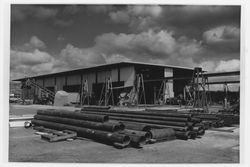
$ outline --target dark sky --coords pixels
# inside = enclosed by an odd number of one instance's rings
[[[240,6],[185,6],[163,5],[134,5],[130,6],[120,5],[46,5],[12,5],[11,10],[11,77],[12,79],[21,77],[67,70],[101,64],[123,61],[135,61],[184,66],[188,67],[201,66],[206,70],[211,71],[226,71],[239,70],[240,60]]]

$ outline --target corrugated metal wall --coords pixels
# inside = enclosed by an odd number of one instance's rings
[[[43,79],[37,79],[36,82],[38,85],[43,86]]]
[[[118,69],[116,68],[112,68],[114,69],[104,70],[106,71],[101,71],[97,73],[97,82],[100,83],[104,83],[107,78],[111,77],[112,81],[113,82],[117,82],[118,80]]]
[[[67,85],[80,85],[81,83],[81,75],[79,74],[77,75],[71,75],[67,76]]]
[[[56,77],[56,91],[63,90],[63,86],[65,85],[65,76],[60,76],[62,77]]]
[[[54,87],[55,85],[55,81],[54,77],[48,77],[50,78],[45,78],[44,85],[45,83],[44,87]]]
[[[107,78],[111,77],[111,70],[103,70],[105,71],[101,71],[97,73],[97,82],[100,83],[104,83]]]

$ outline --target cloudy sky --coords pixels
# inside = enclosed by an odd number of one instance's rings
[[[72,69],[92,66],[100,64],[124,61],[132,61],[156,63],[190,67],[201,66],[206,70],[213,72],[239,70],[240,62],[240,6],[190,6],[156,5],[145,6],[137,5],[128,6],[120,5],[25,5],[11,5],[11,36],[10,69],[11,79]]]

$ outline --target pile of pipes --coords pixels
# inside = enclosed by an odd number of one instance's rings
[[[196,118],[201,120],[201,122],[205,127],[205,129],[212,128],[217,128],[227,126],[231,126],[235,124],[239,124],[239,118],[240,120],[239,114],[234,114],[226,112],[224,112],[221,110],[217,111],[219,112],[204,113],[204,110],[201,108],[194,108],[191,110],[185,110],[187,109],[181,110],[177,110],[167,111],[168,113],[170,112],[179,113],[192,114],[193,118]],[[160,113],[161,112],[166,112],[166,110],[162,110],[152,109],[152,111]]]
[[[76,132],[78,137],[90,138],[94,140],[121,147],[125,147],[129,145],[131,140],[129,136],[125,134],[117,133],[117,132],[125,129],[124,125],[120,123],[113,123],[108,121],[109,117],[106,115],[102,115],[84,114],[76,112],[65,111],[61,110],[54,110],[50,109],[46,110],[38,110],[31,123],[35,126],[40,126],[51,129],[63,131],[61,130],[68,130]]]
[[[152,133],[150,134],[154,134],[153,130],[159,132],[164,130],[161,129],[167,129],[172,128],[175,132],[175,137],[178,139],[185,139],[183,140],[192,139],[204,135],[205,131],[205,126],[201,123],[201,119],[192,117],[192,114],[187,114],[172,112],[159,112],[151,110],[143,111],[123,111],[119,110],[105,109],[97,107],[85,107],[81,109],[81,113],[89,114],[104,115],[109,115],[110,120],[119,122],[125,125],[126,129],[141,131],[147,131]],[[162,140],[155,136],[154,135],[151,137],[157,141]]]
[[[230,114],[214,113],[197,113],[192,115],[196,118],[201,119],[203,124],[204,124],[206,128],[214,127],[216,128],[226,126],[231,126],[233,124],[239,124],[239,115]]]
[[[199,119],[192,118],[190,114],[159,114],[151,112],[131,111],[117,111],[106,108],[86,108],[81,111],[70,112],[69,111],[49,109],[45,110],[38,110],[32,121],[32,125],[36,127],[43,127],[60,131],[64,130],[68,130],[76,132],[78,137],[88,138],[99,142],[108,144],[123,148],[128,146],[141,147],[145,144],[178,139],[182,139],[186,140],[191,138],[193,139],[204,134],[205,130],[203,125],[199,123]]]

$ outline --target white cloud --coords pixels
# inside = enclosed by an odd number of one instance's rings
[[[41,52],[41,51],[36,49],[34,52],[26,52],[11,50],[10,54],[11,60],[11,66],[18,66],[19,64],[26,65],[34,65],[44,63],[50,62],[52,60],[52,56],[45,52]]]
[[[220,61],[216,68],[215,67],[215,71],[219,72],[232,71],[236,71],[240,70],[240,60],[236,59],[232,59],[234,60],[224,61]]]
[[[83,49],[72,46],[74,45],[69,44],[61,51],[60,56],[60,60],[62,61],[70,67],[74,68],[75,67],[87,67],[99,64],[105,63],[105,61],[103,57],[98,53],[90,48],[83,48]]]
[[[32,36],[30,39],[30,42],[28,44],[35,48],[40,49],[42,49],[46,47],[45,43],[42,41],[36,36]]]
[[[128,6],[128,12],[135,16],[139,16],[140,17],[144,16],[159,17],[162,12],[162,8],[160,6],[156,5],[130,5],[132,6]]]
[[[41,7],[34,9],[33,16],[33,17],[41,19],[45,19],[52,18],[56,16],[58,12],[56,9],[47,8],[43,7]]]
[[[115,23],[129,23],[130,19],[130,17],[126,11],[118,11],[116,12],[110,12],[109,15],[111,20]]]
[[[36,36],[32,36],[29,41],[30,42],[27,42],[20,46],[12,46],[12,49],[15,50],[26,52],[32,52],[37,49],[44,49],[46,48],[46,44]]]
[[[232,41],[238,41],[240,38],[240,29],[236,27],[230,26],[221,26],[214,28],[207,31],[203,33],[203,37],[204,41],[208,43],[208,44],[211,43],[225,42]]]
[[[157,32],[150,30],[149,31],[140,33],[141,34],[125,34],[121,33],[121,34],[108,33],[97,37],[95,41],[96,41],[96,47],[103,49],[106,51],[127,51],[142,52],[146,52],[151,51],[149,52],[164,54],[167,56],[172,53],[173,53],[176,48],[176,41],[173,37],[172,34],[166,31],[161,31]]]
[[[240,60],[238,59],[230,59],[232,60],[228,60],[224,61],[226,60],[216,61],[205,61],[199,64],[199,66],[203,67],[203,70],[205,70],[209,72],[220,72],[235,71],[239,71],[240,69]]]
[[[110,5],[88,5],[86,8],[88,12],[91,12],[99,14],[106,13],[107,13],[113,9],[114,8]]]
[[[119,54],[113,54],[109,56],[108,56],[104,54],[103,55],[103,56],[105,59],[107,63],[111,63],[124,62],[132,61],[132,60],[123,55]]]
[[[57,38],[57,41],[64,41],[66,39],[61,35],[60,34]]]
[[[140,32],[148,30],[157,27],[155,20],[159,18],[161,16],[162,12],[162,7],[157,5],[130,5],[123,9],[117,11],[113,11],[109,13],[110,19],[115,23],[127,23],[131,30],[136,32]]]
[[[40,7],[33,5],[13,5],[11,8],[11,13],[12,21],[22,21],[29,17],[30,18],[34,18],[42,20],[47,19],[55,18],[58,12],[58,10],[56,9],[41,7]]]
[[[25,52],[21,51],[11,50],[10,55],[11,60],[10,61],[10,65],[11,79],[16,79],[21,77],[37,75],[38,74],[43,74],[52,72],[55,59],[54,61],[54,59],[51,55],[45,52],[39,51],[41,50],[36,49],[35,51],[31,52]]]
[[[26,76],[30,76],[38,74],[48,73],[52,71],[54,62],[55,60],[53,56],[52,56],[48,53],[44,51],[39,50],[41,49],[45,49],[46,48],[46,44],[36,36],[32,36],[28,42],[20,46],[14,47],[14,49],[11,49],[10,54],[10,61],[11,79],[14,79]]]

